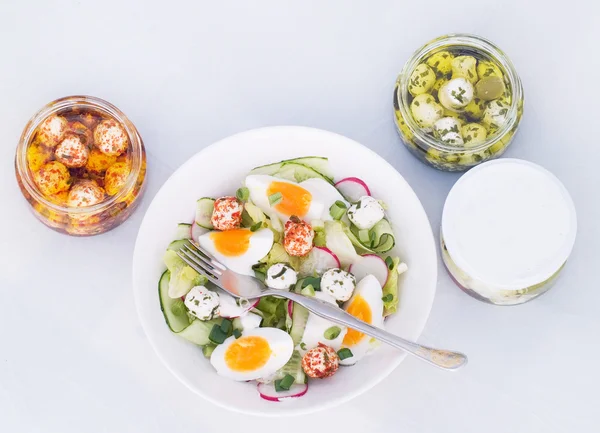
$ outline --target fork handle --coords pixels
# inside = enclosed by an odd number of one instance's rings
[[[439,349],[430,348],[404,339],[386,331],[366,323],[358,319],[337,307],[329,303],[313,297],[306,296],[292,292],[288,292],[271,290],[266,290],[262,295],[272,295],[286,298],[304,307],[315,314],[323,318],[359,331],[396,348],[401,349],[433,365],[446,370],[456,370],[467,364],[467,357],[462,353]]]

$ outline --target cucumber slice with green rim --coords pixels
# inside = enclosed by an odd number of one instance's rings
[[[323,180],[331,184],[334,184],[331,180],[320,173],[309,167],[299,164],[291,162],[287,162],[282,165],[279,171],[274,174],[277,177],[288,180],[300,183],[305,180],[313,178],[318,178]]]
[[[215,324],[220,324],[221,320],[214,320],[204,321],[196,319],[191,322],[188,326],[179,332],[177,332],[177,335],[197,345],[203,346],[210,344],[209,335],[212,329]]]
[[[213,229],[213,226],[211,220],[214,208],[215,199],[205,197],[197,200],[196,215],[195,220],[197,224],[201,227],[208,229]]]
[[[172,332],[178,333],[190,325],[190,321],[184,302],[179,298],[172,299],[168,294],[170,277],[170,273],[167,269],[162,275],[158,283],[160,305],[166,322]]]
[[[274,380],[278,380],[284,377],[289,374],[294,378],[294,382],[300,384],[305,382],[306,377],[301,364],[302,360],[302,356],[300,352],[295,349],[290,359],[281,369],[277,371],[275,375]]]
[[[175,238],[177,240],[191,239],[192,224],[184,223],[179,223],[177,227]]]
[[[331,183],[333,180],[333,174],[328,159],[324,157],[311,156],[307,157],[303,157],[286,160],[262,166],[257,167],[251,170],[250,174],[254,174],[277,175],[282,169],[284,165],[294,164],[303,166],[309,169],[310,173],[314,172],[318,174],[317,176],[313,175],[312,177],[320,177]],[[293,177],[287,180],[295,180]],[[286,170],[289,170],[289,166]]]
[[[180,240],[175,240],[170,243],[167,248],[167,250],[176,251],[178,251],[183,245],[187,243],[187,239],[178,239]]]
[[[359,229],[353,225],[348,226],[344,224],[344,231],[358,251],[360,253],[371,253],[382,254],[392,249],[395,244],[395,238],[390,224],[387,219],[381,219],[373,228],[368,231],[368,239],[367,236],[367,232]]]

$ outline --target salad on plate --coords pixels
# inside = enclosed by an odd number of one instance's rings
[[[271,296],[255,300],[237,299],[213,285],[178,257],[177,252],[186,242],[196,242],[232,271],[261,279],[270,289],[292,291],[323,300],[374,326],[384,328],[385,318],[397,311],[399,295],[398,278],[408,268],[399,258],[388,254],[395,244],[395,237],[385,211],[385,203],[372,196],[366,183],[357,177],[344,178],[335,183],[328,159],[323,157],[302,157],[254,168],[246,177],[244,183],[233,195],[215,198],[204,197],[197,200],[195,219],[192,223],[180,223],[164,255],[165,270],[159,281],[160,304],[166,323],[172,332],[198,346],[219,375],[238,381],[255,381],[261,398],[272,401],[302,396],[307,392],[309,381],[327,378],[335,374],[339,367],[353,365],[378,346],[378,342],[365,334],[328,321],[285,299]]]

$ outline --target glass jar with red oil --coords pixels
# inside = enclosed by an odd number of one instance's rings
[[[16,176],[20,189],[38,219],[49,227],[62,233],[77,236],[88,236],[103,233],[119,225],[129,217],[137,205],[143,192],[146,169],[146,158],[144,144],[135,126],[119,109],[104,100],[89,96],[69,96],[49,103],[34,115],[25,127],[16,151],[15,162]]]

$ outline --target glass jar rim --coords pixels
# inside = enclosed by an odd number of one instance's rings
[[[506,133],[512,129],[519,120],[518,107],[523,97],[523,91],[520,79],[513,64],[505,53],[491,41],[476,35],[464,33],[454,33],[439,37],[428,42],[414,52],[404,65],[402,69],[395,97],[402,116],[413,134],[431,148],[448,153],[477,153],[492,146],[502,139]],[[408,101],[408,87],[407,83],[414,68],[429,54],[441,48],[450,46],[462,46],[472,48],[481,51],[498,62],[506,72],[513,92],[511,105],[507,114],[507,121],[498,130],[494,136],[475,146],[467,148],[460,148],[442,143],[423,132],[421,128],[417,125],[410,113],[410,107]]]
[[[19,141],[16,152],[16,165],[18,173],[21,177],[23,186],[34,200],[56,212],[74,214],[92,214],[110,207],[124,197],[134,187],[143,163],[142,159],[143,149],[142,140],[136,128],[126,115],[115,106],[104,100],[96,97],[84,95],[74,95],[57,99],[47,104],[34,114],[25,127]],[[128,136],[133,150],[131,156],[131,169],[124,185],[119,192],[107,200],[88,207],[76,207],[62,206],[52,202],[43,195],[36,186],[27,162],[27,149],[36,129],[46,118],[63,110],[72,107],[90,107],[117,120],[124,128]]]

